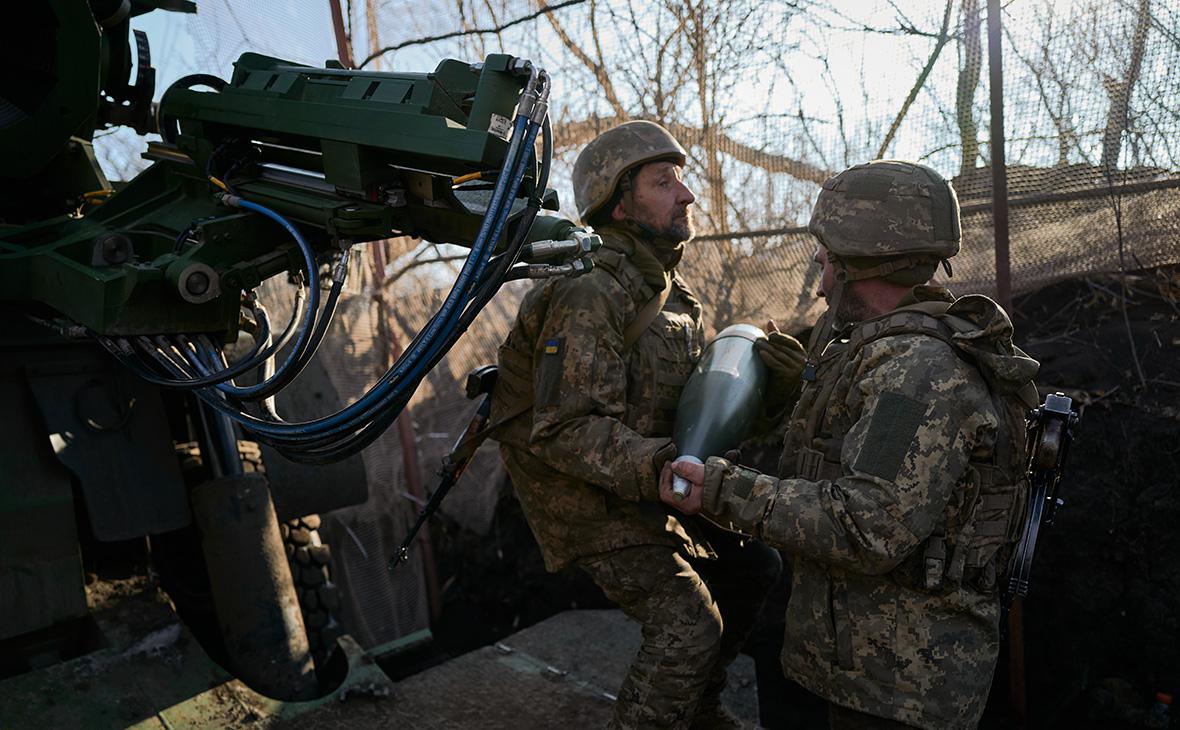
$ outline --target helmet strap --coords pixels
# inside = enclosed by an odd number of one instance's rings
[[[896,272],[910,269],[930,262],[930,257],[916,256],[904,256],[899,258],[883,262],[877,265],[867,268],[858,268],[854,271],[849,269],[840,262],[840,267],[846,271],[846,281],[854,281],[880,277],[884,278]],[[836,267],[836,261],[833,261],[833,266]],[[830,252],[828,257],[832,258]]]
[[[818,362],[823,351],[830,341],[835,330],[837,312],[847,284],[849,280],[849,271],[844,262],[829,252],[828,259],[833,269],[834,284],[833,289],[830,293],[824,293],[828,303],[827,311],[819,319],[813,329],[807,347],[807,362],[811,367],[805,369],[814,373],[814,365]]]

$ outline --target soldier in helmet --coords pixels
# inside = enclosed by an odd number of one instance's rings
[[[685,150],[664,128],[649,121],[630,121],[605,132],[587,145],[574,163],[573,182],[578,212],[604,239],[591,272],[575,279],[551,280],[535,287],[524,297],[516,323],[499,352],[500,373],[491,413],[505,464],[549,571],[576,564],[642,626],[643,643],[617,696],[612,728],[728,728],[739,724],[719,702],[728,664],[736,657],[767,592],[776,582],[782,563],[776,551],[693,519],[675,515],[659,501],[658,479],[662,465],[678,453],[670,437],[681,391],[702,350],[702,308],[676,269],[686,241],[691,238],[693,194],[682,180]],[[765,342],[767,365],[786,372],[780,383],[796,382],[803,363],[802,345]]]
[[[802,393],[791,417],[777,476],[765,475],[717,457],[697,466],[677,463],[666,469],[660,489],[664,500],[782,549],[793,560],[793,581],[782,662],[788,676],[828,701],[832,728],[972,728],[981,718],[998,652],[1001,607],[997,585],[1019,529],[1026,492],[1024,414],[1038,402],[1031,381],[1038,365],[1013,346],[1011,320],[992,300],[977,294],[956,299],[944,289],[926,285],[938,265],[959,252],[959,207],[952,187],[931,168],[906,162],[879,161],[851,168],[824,183],[808,226],[820,243],[814,260],[824,268],[819,293],[829,306],[809,345]],[[670,492],[672,471],[694,482],[693,492],[681,503]]]

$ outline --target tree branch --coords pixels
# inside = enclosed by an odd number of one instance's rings
[[[947,0],[941,29],[937,41],[929,59],[919,75],[915,83],[888,131],[875,157],[879,159],[883,157],[899,127],[913,102],[924,85],[939,55],[949,39],[948,33],[953,0]]]
[[[546,16],[551,26],[568,51],[584,65],[593,75],[600,86],[609,105],[616,116],[622,118],[627,117],[625,109],[616,92],[612,81],[603,63],[594,60],[570,37],[553,13],[548,13]],[[599,59],[603,58],[597,31],[594,27],[594,3],[592,2],[590,16],[592,27],[592,34]]]
[[[821,184],[836,173],[815,165],[793,158],[768,152],[762,149],[738,142],[723,132],[717,131],[714,135],[717,151],[725,154],[737,161],[772,172],[788,174],[798,179]],[[563,122],[554,126],[555,146],[566,149],[581,147],[603,131],[628,119],[625,114],[614,118],[591,117],[586,119]],[[703,136],[702,129],[677,122],[664,120],[652,120],[664,124],[673,135],[681,140],[696,141]]]

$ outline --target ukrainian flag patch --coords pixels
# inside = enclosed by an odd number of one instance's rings
[[[562,342],[561,338],[547,340],[544,342],[543,351],[545,355],[555,355],[560,353]]]

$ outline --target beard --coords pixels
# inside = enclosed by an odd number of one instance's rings
[[[867,302],[860,296],[855,287],[846,284],[839,301],[837,310],[834,314],[837,323],[841,326],[858,323],[872,318],[876,315]]]
[[[695,234],[695,228],[691,208],[686,208],[681,211],[677,211],[663,221],[656,221],[654,216],[650,210],[643,206],[637,206],[632,217],[635,222],[645,229],[654,237],[668,240],[677,243],[681,243],[690,240]]]
[[[683,216],[674,217],[667,228],[661,232],[661,237],[667,238],[679,242],[684,242],[690,240],[695,234],[695,229],[692,214],[690,209],[685,209]]]

